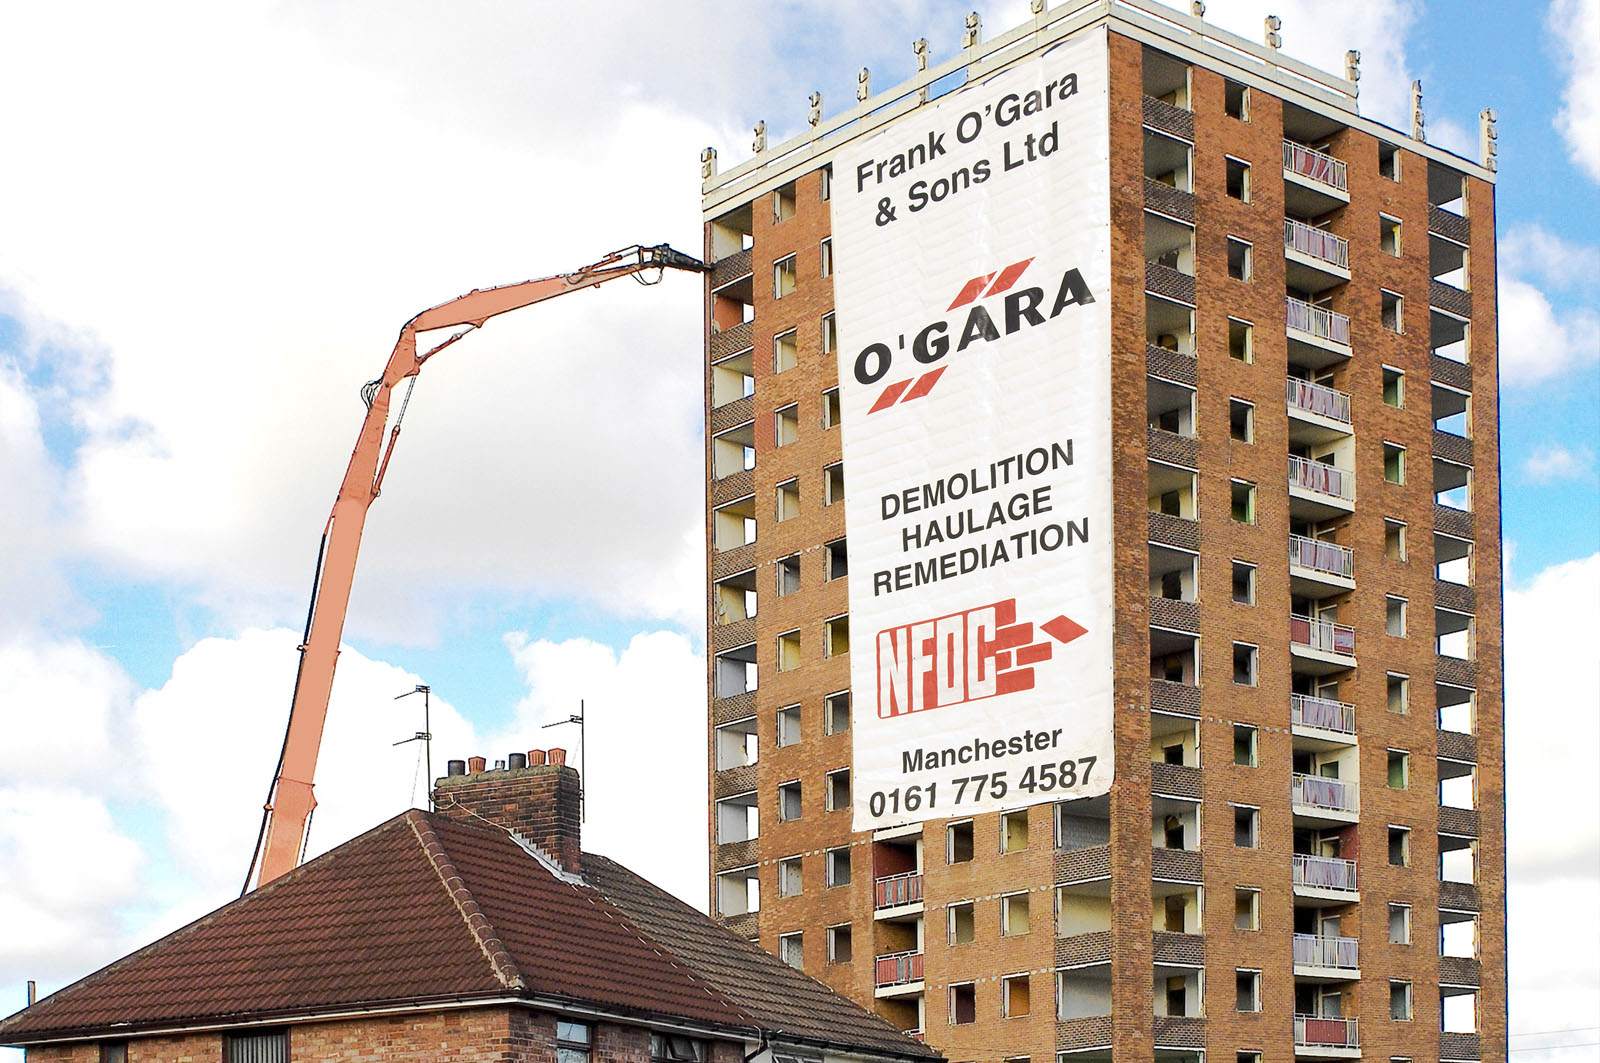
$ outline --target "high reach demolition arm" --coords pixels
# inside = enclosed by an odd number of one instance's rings
[[[385,447],[383,439],[393,388],[408,377],[412,383],[427,360],[497,315],[626,276],[651,284],[642,274],[669,269],[706,271],[704,263],[664,245],[623,248],[576,272],[472,292],[420,313],[404,325],[382,375],[361,389],[367,409],[350,461],[323,534],[287,731],[244,889],[266,884],[298,866],[314,802],[313,780],[367,508],[378,496],[410,394],[409,386]],[[459,329],[424,353],[418,354],[417,334],[444,328]]]

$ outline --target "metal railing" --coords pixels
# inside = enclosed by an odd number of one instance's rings
[[[913,950],[903,952],[881,955],[875,958],[875,983],[878,988],[912,983],[923,979],[923,953]]]
[[[1285,140],[1283,144],[1283,161],[1285,169],[1340,191],[1347,191],[1346,164],[1341,160],[1296,142]]]
[[[1291,804],[1337,811],[1350,812],[1358,811],[1358,788],[1352,783],[1332,778],[1297,773],[1292,778]]]
[[[1289,556],[1291,565],[1349,579],[1353,578],[1353,551],[1349,548],[1333,543],[1292,534],[1289,541]]]
[[[920,902],[923,898],[923,874],[919,872],[909,872],[880,877],[875,880],[875,908],[885,908]]]
[[[1306,934],[1295,934],[1293,941],[1293,965],[1355,970],[1359,968],[1357,939]]]
[[[1294,1015],[1294,1043],[1298,1046],[1353,1048],[1359,1047],[1356,1018],[1327,1017],[1304,1015]]]
[[[1312,334],[1317,337],[1346,345],[1350,344],[1350,320],[1348,316],[1315,306],[1290,296],[1285,296],[1287,327]]]
[[[1358,890],[1356,861],[1341,858],[1316,856],[1305,854],[1293,854],[1293,885],[1354,892]]]
[[[1354,500],[1354,473],[1334,466],[1293,455],[1288,457],[1288,478],[1290,487],[1298,487],[1347,500]]]
[[[1354,706],[1340,701],[1301,694],[1291,694],[1291,726],[1304,726],[1354,735]]]
[[[1346,655],[1354,655],[1355,634],[1353,627],[1302,615],[1290,614],[1291,642],[1321,651]]]
[[[1341,268],[1348,268],[1348,241],[1330,232],[1317,228],[1287,217],[1284,222],[1285,247]]]
[[[1286,379],[1286,399],[1289,407],[1350,424],[1352,419],[1350,395],[1336,389],[1298,378],[1291,377]]]

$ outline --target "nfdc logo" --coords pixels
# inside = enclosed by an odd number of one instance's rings
[[[1030,257],[989,273],[978,275],[964,283],[947,309],[947,313],[971,304],[955,342],[954,353],[960,353],[976,341],[993,342],[1054,319],[1070,306],[1092,304],[1095,300],[1077,268],[1069,268],[1062,274],[1047,312],[1044,287],[1014,288],[1034,260]],[[868,412],[873,413],[922,397],[931,391],[948,367],[939,364],[933,369],[888,383]],[[875,342],[863,348],[854,360],[854,377],[863,386],[874,385],[890,373],[897,351],[906,351],[906,334],[899,334],[895,349],[885,342]],[[935,366],[951,352],[951,321],[937,320],[918,329],[910,345],[911,358],[922,365]],[[981,300],[1007,293],[999,309],[1003,330]]]

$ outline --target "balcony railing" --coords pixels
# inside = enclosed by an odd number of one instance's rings
[[[1319,651],[1347,655],[1354,655],[1354,629],[1349,626],[1306,616],[1290,614],[1291,642]]]
[[[1291,726],[1302,726],[1354,735],[1354,706],[1344,702],[1307,695],[1291,694]]]
[[[1349,394],[1333,388],[1296,378],[1291,377],[1286,379],[1286,398],[1289,407],[1332,419],[1345,424],[1351,424],[1351,398]]]
[[[1286,295],[1285,302],[1287,327],[1309,333],[1319,338],[1346,345],[1350,345],[1350,320],[1348,316],[1315,306]]]
[[[1358,1048],[1357,1019],[1345,1018],[1294,1015],[1294,1043],[1298,1046],[1306,1046],[1344,1048]]]
[[[1286,218],[1284,224],[1285,247],[1342,269],[1348,269],[1348,241],[1330,232],[1316,228],[1294,219]]]
[[[1285,169],[1340,191],[1347,191],[1346,165],[1343,161],[1295,142],[1284,140],[1283,145],[1283,157]]]
[[[1302,854],[1293,854],[1293,885],[1354,892],[1358,890],[1356,861],[1351,860]]]
[[[1291,535],[1289,542],[1290,565],[1348,579],[1353,578],[1353,551],[1349,548],[1336,544],[1299,535]]]
[[[880,877],[875,880],[876,907],[881,909],[920,902],[923,898],[923,874],[919,872],[909,872]]]
[[[1293,941],[1293,965],[1353,970],[1359,969],[1357,939],[1306,934],[1295,934]]]
[[[1296,773],[1292,779],[1292,804],[1337,811],[1348,812],[1358,811],[1358,789],[1353,783],[1331,778]]]
[[[923,953],[913,950],[903,952],[876,956],[875,967],[875,983],[877,987],[888,987],[921,981],[924,976]]]
[[[1330,465],[1294,455],[1290,455],[1288,461],[1288,478],[1291,487],[1297,487],[1347,500],[1354,500],[1354,473]]]

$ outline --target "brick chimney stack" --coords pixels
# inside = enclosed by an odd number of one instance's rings
[[[564,763],[565,750],[551,749],[511,755],[506,761],[511,767],[486,770],[484,757],[473,757],[468,763],[450,760],[447,776],[435,781],[434,804],[438,815],[480,824],[486,821],[512,832],[539,848],[566,871],[576,873],[581,871],[580,780],[577,771]]]

